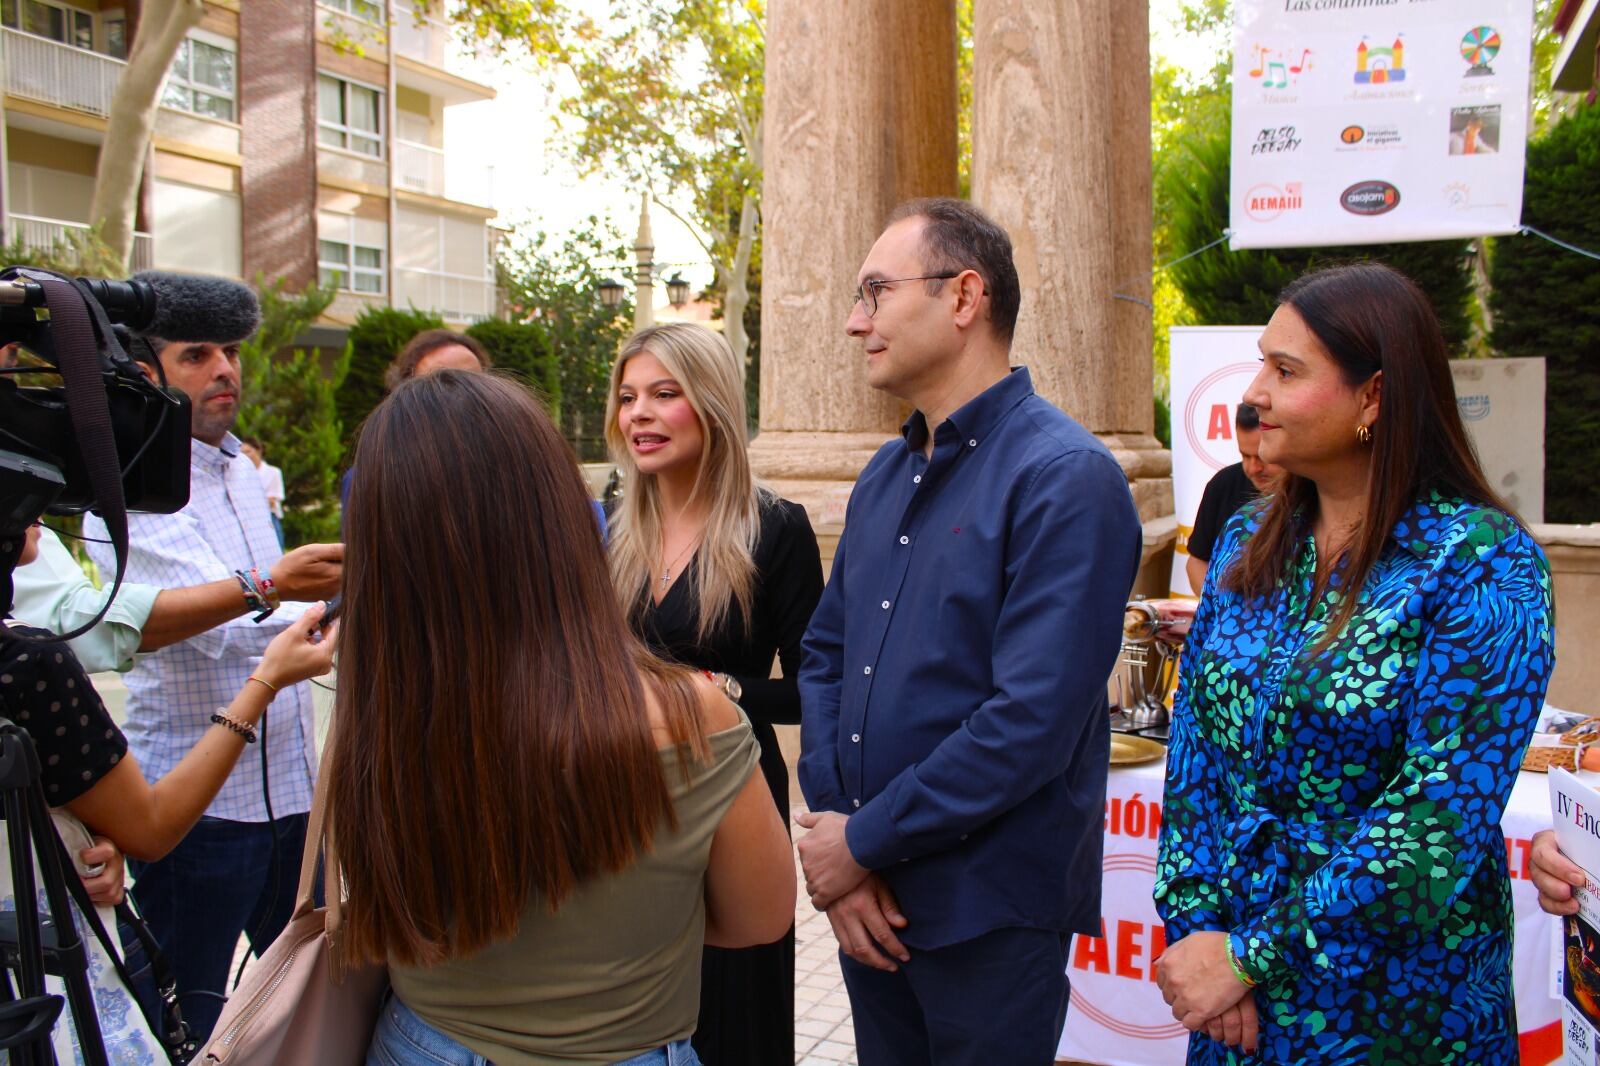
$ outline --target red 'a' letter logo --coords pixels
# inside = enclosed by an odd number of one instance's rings
[[[1232,439],[1232,421],[1229,415],[1229,410],[1226,405],[1216,404],[1211,407],[1206,440]]]

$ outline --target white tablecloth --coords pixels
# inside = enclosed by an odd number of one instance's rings
[[[1160,762],[1112,770],[1109,778],[1103,879],[1104,938],[1075,937],[1069,974],[1072,988],[1071,1003],[1058,1057],[1112,1066],[1169,1066],[1183,1063],[1188,1033],[1172,1019],[1155,983],[1151,962],[1164,948],[1164,933],[1153,906],[1152,895],[1165,766]],[[1552,943],[1549,918],[1538,909],[1535,891],[1527,873],[1531,836],[1550,824],[1546,775],[1522,772],[1503,818],[1516,913],[1514,976],[1524,1066],[1543,1066],[1560,1058],[1559,1002],[1551,997]]]

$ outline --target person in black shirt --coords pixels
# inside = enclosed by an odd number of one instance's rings
[[[773,726],[801,721],[797,677],[803,636],[823,585],[818,545],[805,509],[756,485],[746,452],[744,392],[735,358],[720,335],[696,325],[676,323],[644,329],[625,344],[614,369],[606,433],[627,489],[613,511],[610,546],[613,578],[632,626],[651,650],[665,659],[706,670],[747,713],[760,747],[760,765],[779,813],[788,823],[788,773]],[[692,1043],[704,1066],[791,1066],[795,1061],[793,928],[776,943],[741,949],[704,948],[699,1019]],[[775,654],[783,676],[771,677]]]
[[[1186,568],[1192,590],[1197,597],[1203,588],[1214,544],[1228,521],[1239,507],[1269,490],[1273,482],[1282,472],[1281,468],[1259,458],[1261,435],[1259,416],[1255,407],[1242,403],[1236,408],[1235,437],[1241,456],[1241,462],[1223,468],[1207,483],[1187,545],[1188,558]]]

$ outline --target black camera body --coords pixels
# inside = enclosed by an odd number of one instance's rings
[[[71,515],[97,508],[100,502],[91,483],[90,464],[81,445],[66,384],[50,384],[63,378],[62,339],[49,318],[38,313],[45,297],[37,283],[0,279],[0,346],[19,345],[40,360],[0,371],[0,534],[21,531],[44,514]],[[126,334],[122,328],[94,329],[93,365],[104,391],[126,510],[171,514],[186,505],[189,494],[190,409],[182,392],[154,385],[125,353]],[[96,305],[101,323],[121,322],[134,329],[146,328],[155,314],[156,296],[149,285],[135,280],[124,282],[85,281],[77,289]]]

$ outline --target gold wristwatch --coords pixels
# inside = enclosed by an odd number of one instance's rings
[[[742,696],[742,686],[736,678],[726,673],[716,673],[713,680],[731,701],[738,703]]]

